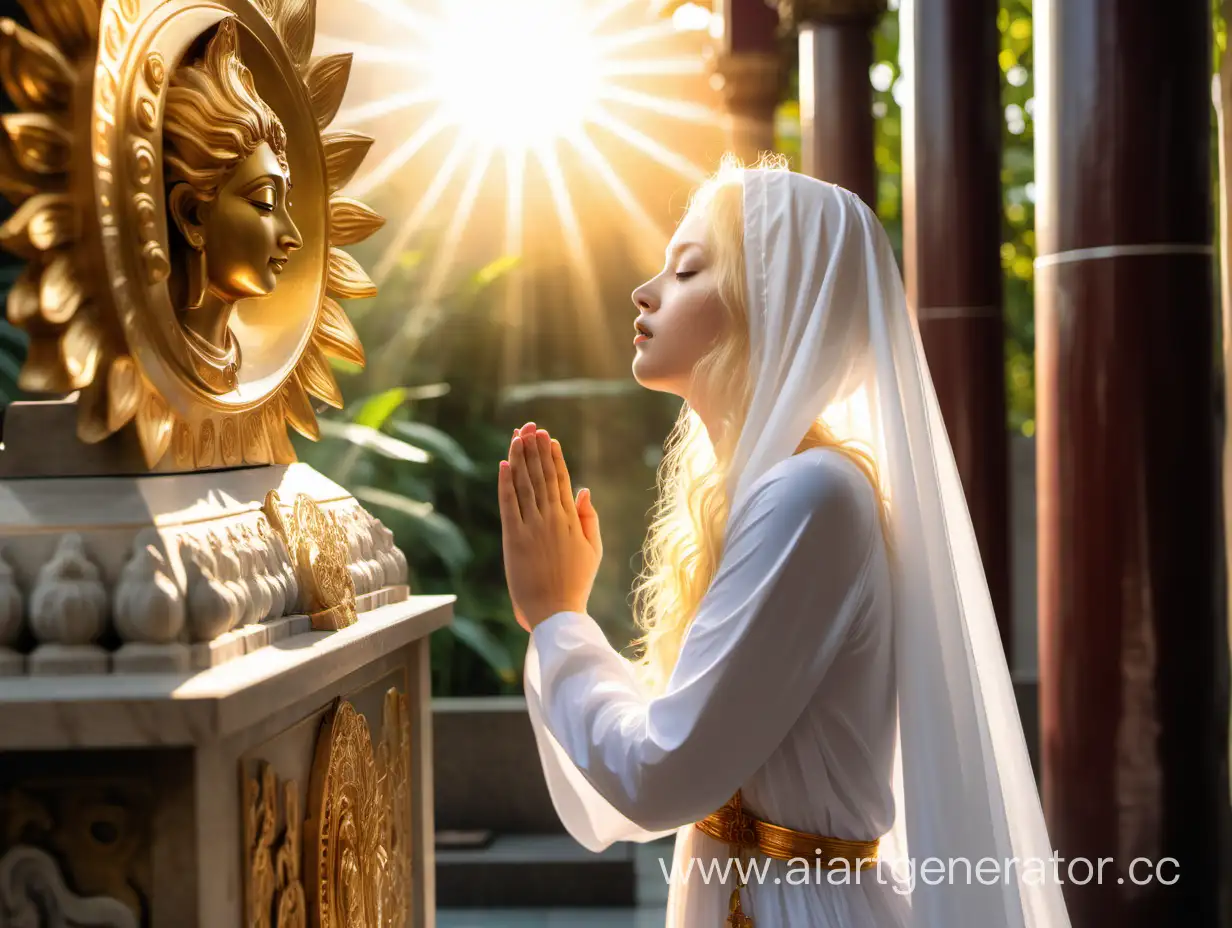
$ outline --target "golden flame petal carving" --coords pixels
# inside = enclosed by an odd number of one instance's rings
[[[89,445],[102,441],[111,435],[112,431],[108,429],[107,416],[107,390],[105,380],[98,379],[81,389],[77,403],[78,410],[76,433],[79,440]]]
[[[67,54],[73,56],[91,46],[97,35],[100,3],[96,0],[19,0],[36,32],[53,43]]]
[[[71,98],[73,79],[71,70],[65,58],[53,44],[31,32],[10,19],[0,19],[0,82],[15,105],[25,111],[68,108]]]
[[[18,165],[24,170],[38,174],[58,174],[68,170],[72,146],[71,135],[59,119],[43,113],[11,113],[0,117],[0,121],[11,142],[13,154]]]
[[[53,335],[48,337],[35,337],[30,339],[26,359],[18,376],[18,385],[21,390],[29,392],[48,392],[59,393],[68,392],[73,389],[69,375],[65,369],[59,336]]]
[[[361,366],[366,363],[365,353],[361,342],[349,318],[339,303],[328,297],[324,297],[313,338],[325,355],[343,360]]]
[[[365,204],[353,198],[334,196],[330,202],[329,225],[331,246],[343,246],[353,244],[364,240],[385,225],[385,219]]]
[[[41,193],[33,196],[20,205],[11,217],[0,226],[0,245],[20,256],[28,258],[35,257],[38,252],[50,250],[70,243],[75,237],[75,219],[71,199],[64,193]]]
[[[164,92],[173,65],[157,55],[125,59],[143,75],[132,92],[98,80],[97,58],[117,63],[146,13],[158,5],[127,0],[17,0],[28,15],[30,28],[0,17],[0,82],[22,113],[0,116],[0,190],[17,208],[0,227],[0,245],[30,263],[10,294],[7,312],[30,336],[29,358],[19,377],[23,389],[52,392],[81,391],[77,433],[85,441],[98,441],[127,426],[136,430],[147,465],[153,467],[176,446],[179,464],[188,460],[179,447],[189,425],[171,410],[181,404],[155,390],[119,334],[110,302],[93,299],[109,282],[76,247],[97,246],[94,221],[114,222],[115,196],[92,205],[79,192],[93,189],[89,160],[79,146],[95,127],[91,113],[116,114],[135,105],[135,123],[155,133],[159,114],[149,108],[148,92]],[[364,353],[353,325],[334,298],[324,297],[310,341],[282,390],[255,410],[223,414],[214,420],[223,459],[229,442],[236,460],[289,462],[296,459],[288,428],[319,438],[312,394],[337,407],[342,399],[328,358],[363,364]],[[316,0],[250,0],[264,11],[292,59],[308,100],[298,95],[299,121],[317,134],[337,115],[350,74],[352,55],[311,56],[316,20]],[[313,191],[327,197],[354,178],[373,140],[352,131],[322,135],[326,191]],[[341,197],[330,203],[330,246],[360,242],[382,226],[383,220],[363,203]],[[327,292],[340,299],[375,294],[374,284],[353,257],[335,249],[329,253]],[[158,173],[159,165],[150,165],[146,147],[120,153],[134,161],[129,171]],[[137,249],[149,244],[147,222]]]
[[[68,322],[75,314],[86,297],[86,292],[80,281],[71,255],[62,251],[54,256],[41,276],[38,300],[38,308],[43,319],[52,324],[62,324]]]
[[[37,262],[31,262],[24,269],[12,286],[7,297],[6,315],[8,320],[13,326],[24,327],[39,315],[39,286],[41,271]]]
[[[172,435],[175,417],[165,400],[157,393],[150,391],[145,393],[137,408],[135,417],[138,436],[147,465],[152,468],[162,457],[169,445]]]
[[[281,398],[276,397],[265,404],[263,410],[266,420],[266,429],[271,448],[271,456],[274,463],[278,464],[293,463],[296,459],[294,447],[287,433],[286,422],[286,415]]]
[[[305,77],[312,109],[316,117],[318,128],[324,129],[334,118],[341,104],[349,79],[353,55],[347,53],[326,56],[313,60]]]
[[[334,408],[342,408],[343,404],[342,396],[326,357],[315,343],[311,342],[306,347],[297,372],[303,386],[310,394],[319,398]]]
[[[331,248],[329,253],[327,287],[328,292],[333,296],[349,299],[359,299],[374,296],[377,292],[377,288],[357,261],[347,253],[337,248]]]
[[[244,414],[241,419],[240,427],[243,456],[246,463],[257,464],[269,463],[271,459],[270,445],[266,432],[266,423],[260,409]]]
[[[259,4],[285,44],[297,68],[302,69],[308,64],[314,39],[315,27],[315,0],[258,0]]]
[[[20,166],[12,149],[11,142],[3,137],[0,141],[0,194],[15,205],[19,205],[35,194],[52,186],[50,178],[30,173]]]
[[[327,134],[321,137],[326,161],[327,183],[331,194],[340,189],[352,178],[366,156],[373,142],[372,138],[356,132],[342,131]]]
[[[79,389],[92,382],[98,369],[103,353],[103,341],[102,332],[93,318],[87,313],[82,312],[77,314],[67,326],[60,339],[60,344],[64,368],[68,375],[71,389]]]
[[[142,379],[132,358],[126,355],[122,355],[115,358],[109,368],[107,376],[107,406],[106,421],[109,432],[115,432],[132,419],[138,408],[144,392]]]
[[[284,385],[281,395],[285,405],[286,419],[297,432],[311,440],[318,440],[320,435],[319,427],[311,401],[305,388],[300,381],[298,371]]]

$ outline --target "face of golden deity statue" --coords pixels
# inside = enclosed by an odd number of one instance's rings
[[[176,297],[193,367],[205,387],[220,394],[235,388],[240,362],[240,347],[228,325],[236,302],[270,295],[291,255],[304,244],[289,211],[290,173],[286,158],[286,133],[276,113],[257,95],[252,75],[239,57],[234,21],[225,19],[208,43],[200,60],[188,62],[175,72],[169,88],[164,128],[168,210],[184,246]]]
[[[263,296],[272,292],[292,252],[304,244],[288,210],[290,179],[267,142],[262,142],[235,170],[218,191],[214,200],[197,205],[195,223],[186,218],[183,222],[203,244],[207,287],[224,299],[233,303],[243,299]]]

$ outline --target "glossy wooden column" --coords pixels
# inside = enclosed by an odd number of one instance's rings
[[[719,30],[715,38],[712,62],[712,79],[721,91],[728,120],[729,148],[747,164],[754,164],[761,153],[775,151],[775,113],[781,95],[782,71],[777,38],[778,19],[776,13],[762,0],[716,0],[715,9]]]
[[[1037,226],[1036,321],[1042,749],[1045,805],[1053,844],[1063,857],[1116,858],[1101,884],[1065,886],[1074,928],[1223,925],[1221,897],[1227,862],[1220,855],[1227,810],[1227,628],[1220,594],[1211,245],[1211,9],[1206,0],[1145,4],[1132,0],[1041,0],[1035,5]],[[1128,867],[1136,857],[1176,859],[1163,872],[1175,885],[1134,885]]]
[[[909,301],[917,313],[922,339],[969,506],[1007,655],[1012,641],[1010,599],[1008,435],[1006,426],[1004,332],[1002,308],[1000,151],[1001,117],[996,0],[907,0],[900,9],[900,40],[914,91],[903,112],[904,260]]]
[[[855,192],[870,205],[876,206],[876,183],[871,83],[869,77],[873,53],[871,31],[886,8],[885,0],[779,0],[780,13],[788,26],[798,30],[802,171]]]

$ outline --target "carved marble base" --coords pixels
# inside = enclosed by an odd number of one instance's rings
[[[0,677],[19,676],[26,674],[25,663],[25,656],[9,648],[0,647]]]
[[[110,657],[107,651],[96,645],[69,645],[51,643],[37,646],[27,657],[27,672],[32,676],[53,676],[93,674],[106,674],[110,667]]]
[[[399,928],[433,928],[434,880],[429,636],[451,619],[453,596],[420,596],[362,612],[355,624],[335,632],[308,630],[303,615],[270,624],[276,642],[199,673],[115,673],[74,678],[0,677],[0,860],[33,859],[41,886],[48,872],[62,879],[49,892],[56,905],[85,901],[112,920],[13,921],[12,908],[22,897],[0,872],[0,926],[18,925],[114,928],[294,928],[378,924],[338,916],[322,921],[322,901],[355,899],[365,913],[390,912],[379,924]]]
[[[34,651],[20,660],[0,656],[0,676],[23,671],[28,674],[171,673],[214,667],[309,628],[339,628],[354,622],[357,615],[408,598],[405,559],[394,547],[392,535],[342,488],[301,463],[190,474],[0,480],[0,650],[36,639]]]
[[[189,645],[183,643],[155,644],[135,642],[124,644],[111,655],[111,671],[117,673],[184,673],[192,669],[192,652]]]

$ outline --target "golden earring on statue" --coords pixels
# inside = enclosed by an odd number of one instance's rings
[[[193,234],[188,240],[190,246],[195,252],[188,258],[188,290],[186,304],[189,309],[199,307],[203,302],[208,282],[207,259],[203,240],[199,234]]]

